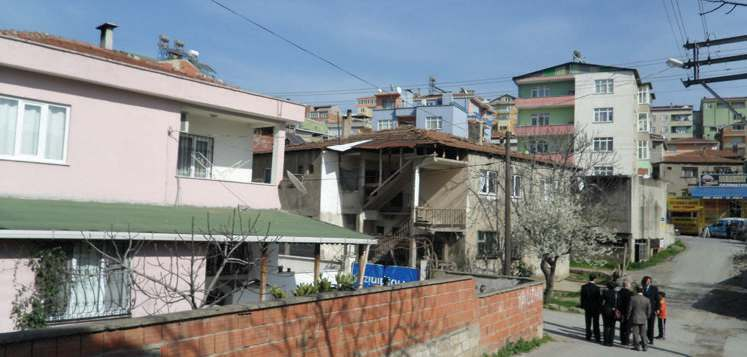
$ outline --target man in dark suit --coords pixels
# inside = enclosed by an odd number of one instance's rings
[[[648,319],[653,310],[649,299],[643,295],[643,290],[639,287],[636,294],[631,299],[627,312],[627,317],[633,333],[633,350],[639,350],[640,345],[645,352],[647,349],[647,325]]]
[[[647,333],[648,343],[652,345],[654,344],[654,325],[656,321],[656,317],[659,310],[659,291],[657,287],[652,284],[652,278],[649,276],[644,276],[641,282],[641,286],[643,291],[644,296],[649,299],[651,307],[651,312],[648,318],[647,323]]]
[[[622,319],[620,325],[620,338],[621,344],[625,345],[629,345],[630,341],[630,322],[627,316],[627,312],[629,308],[631,299],[634,293],[631,289],[630,281],[624,279],[622,288],[619,292],[620,304],[620,309],[623,313]]]
[[[585,312],[586,339],[591,340],[593,329],[593,335],[596,342],[600,342],[600,333],[599,318],[602,306],[602,301],[601,290],[595,283],[596,276],[594,274],[590,274],[588,282],[582,286],[580,295],[581,301],[581,306]]]

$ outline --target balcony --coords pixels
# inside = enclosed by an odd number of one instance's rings
[[[574,106],[575,100],[575,95],[566,95],[564,96],[541,97],[529,98],[518,98],[515,100],[515,104],[518,109],[550,108],[551,107],[570,107]]]
[[[519,137],[542,136],[551,136],[570,135],[574,133],[575,128],[573,124],[564,124],[560,125],[531,126],[520,126],[515,128],[515,135]]]
[[[416,210],[415,225],[433,230],[465,229],[466,223],[466,209],[442,208],[417,207]]]

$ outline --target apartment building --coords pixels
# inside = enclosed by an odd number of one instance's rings
[[[280,196],[283,209],[378,237],[380,241],[370,257],[381,263],[418,266],[421,259],[426,259],[432,267],[451,269],[482,269],[499,272],[503,226],[496,228],[496,217],[503,214],[503,186],[498,182],[503,176],[503,149],[496,146],[478,144],[456,136],[436,131],[409,127],[401,127],[347,138],[339,142],[335,140],[286,147],[285,169],[289,176],[280,184]],[[538,184],[541,174],[529,175],[529,168],[546,165],[527,155],[517,153],[512,159],[512,195],[519,197],[523,188]],[[321,253],[325,259],[348,256],[344,250],[326,246]],[[564,261],[559,269],[560,277],[567,274],[568,262]],[[541,275],[537,262],[528,260],[537,275]],[[534,173],[544,172],[535,168]]]
[[[518,125],[514,131],[519,140],[518,150],[551,160],[571,160],[587,169],[590,176],[613,176],[618,182],[613,186],[617,193],[608,195],[616,198],[608,201],[610,205],[619,204],[621,214],[617,217],[614,227],[631,252],[635,249],[636,254],[627,254],[631,259],[646,259],[654,247],[669,244],[672,240],[665,223],[666,209],[666,184],[650,178],[653,172],[651,157],[652,150],[661,148],[661,137],[652,140],[650,131],[651,103],[655,97],[650,83],[642,82],[636,69],[576,62],[568,62],[517,76],[512,78],[518,87],[518,97],[514,101],[518,111]]]
[[[397,88],[392,92],[376,93],[376,106],[373,112],[373,130],[383,130],[395,128],[402,126],[409,126],[429,130],[434,130],[477,141],[488,141],[490,137],[490,124],[494,119],[494,109],[482,98],[476,95],[474,91],[464,89],[457,92],[448,92],[434,89],[431,93],[422,95],[411,90],[404,90]]]
[[[201,269],[179,277],[178,287],[187,280],[207,282],[217,277],[209,271],[208,240],[229,241],[225,234],[206,239],[211,227],[222,230],[236,214],[255,218],[264,231],[244,231],[255,258],[259,259],[259,242],[267,243],[266,234],[274,236],[269,261],[278,264],[277,244],[336,242],[343,244],[370,244],[376,241],[364,235],[282,211],[277,186],[282,179],[286,126],[303,122],[306,113],[303,105],[230,86],[195,69],[194,58],[170,58],[164,61],[143,57],[114,48],[114,24],[102,24],[99,46],[38,32],[0,31],[0,173],[0,245],[2,250],[0,284],[7,288],[0,292],[0,331],[12,330],[11,311],[17,288],[34,285],[35,273],[27,264],[42,250],[54,248],[64,250],[69,279],[60,281],[61,295],[57,312],[44,317],[51,323],[136,316],[191,308],[186,302],[153,301],[143,290],[137,290],[131,278],[87,242],[107,243],[115,235],[125,243],[132,239],[145,247],[129,257],[138,274],[157,276],[175,273],[163,267],[162,262],[192,254],[199,260],[208,262]],[[256,132],[266,133],[270,140],[260,180],[255,179],[253,141]],[[258,277],[258,268],[241,273],[242,283]],[[294,279],[293,274],[270,273],[271,281]]]
[[[504,94],[490,101],[489,103],[494,109],[496,113],[496,117],[492,129],[492,134],[493,138],[502,137],[506,131],[513,132],[515,127],[517,124],[518,111],[514,103],[515,97],[508,94]]]
[[[670,105],[664,106],[655,106],[651,108],[651,133],[662,135],[665,139],[695,138],[695,132],[694,113],[691,105]]]
[[[729,109],[727,105],[716,98],[709,98],[703,97],[700,103],[700,119],[702,122],[702,138],[710,140],[718,140],[718,135],[721,129],[727,127],[738,130],[744,129],[743,125],[740,121]],[[726,97],[725,100],[738,112],[744,117],[747,117],[747,97]]]

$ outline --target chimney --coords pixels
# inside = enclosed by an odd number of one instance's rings
[[[350,136],[352,129],[352,110],[348,109],[346,113],[346,115],[343,119],[342,124],[341,134],[342,138],[346,138]]]
[[[106,22],[96,27],[100,32],[100,47],[111,50],[113,49],[113,30],[118,27],[115,23]]]

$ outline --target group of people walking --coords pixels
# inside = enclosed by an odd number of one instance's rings
[[[605,290],[601,288],[595,283],[596,276],[591,274],[588,281],[581,289],[581,305],[585,312],[586,339],[591,341],[592,337],[597,341],[607,346],[614,346],[615,327],[619,322],[620,340],[621,345],[630,345],[632,333],[632,343],[633,349],[646,351],[648,346],[654,344],[654,325],[658,317],[658,339],[664,339],[667,315],[667,308],[665,293],[652,284],[652,278],[646,275],[642,280],[640,286],[633,288],[628,280],[624,280],[621,287],[613,281],[608,282]],[[600,334],[600,328],[599,324],[600,314],[603,321],[603,333]]]

